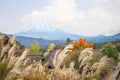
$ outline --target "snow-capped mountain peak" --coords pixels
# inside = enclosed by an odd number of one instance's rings
[[[24,32],[28,31],[39,32],[50,32],[56,30],[56,28],[51,24],[47,22],[40,22],[42,23],[34,24],[29,26],[24,29]]]
[[[72,39],[78,39],[79,37],[79,35],[77,35],[63,31],[63,30],[55,28],[53,25],[47,22],[43,22],[38,24],[32,25],[30,26],[25,29],[23,29],[25,30],[16,34],[18,36],[23,36],[37,38],[41,38],[49,40],[66,40],[67,36],[68,37]]]

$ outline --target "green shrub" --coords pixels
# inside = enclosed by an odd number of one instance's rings
[[[118,58],[118,56],[117,51],[115,47],[113,47],[112,43],[108,43],[103,46],[103,51],[105,55],[108,55],[108,57],[111,57],[115,59],[116,61]]]

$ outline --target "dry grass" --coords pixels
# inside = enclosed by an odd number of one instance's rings
[[[5,79],[7,75],[11,69],[12,68],[7,68],[9,61],[9,59],[7,59],[1,62],[0,63],[0,80],[5,80]]]
[[[73,51],[69,49],[70,47],[71,46],[66,46],[65,49],[58,49],[54,50],[51,59],[52,63],[54,66],[54,68],[52,69],[48,69],[50,68],[46,67],[39,62],[31,63],[31,61],[30,59],[26,59],[26,55],[28,55],[25,53],[21,55],[18,48],[14,45],[11,43],[14,41],[10,39],[10,40],[7,45],[3,45],[2,44],[3,48],[0,47],[2,51],[2,54],[0,54],[0,57],[5,55],[4,54],[7,52],[8,54],[5,58],[4,56],[1,63],[0,61],[0,80],[107,80],[111,75],[114,71],[113,68],[116,66],[117,62],[112,58],[105,56],[100,52],[93,50],[95,49],[87,48],[82,51],[77,50]],[[48,59],[46,59],[45,63],[47,63],[51,62],[46,60]],[[47,57],[48,58],[50,58],[51,55]],[[10,48],[10,44],[12,44],[12,45]],[[62,67],[59,66],[63,65],[62,66]],[[10,58],[9,60],[7,59]],[[11,69],[12,68],[14,69]]]
[[[63,68],[56,67],[53,69],[49,69],[45,67],[40,63],[28,66],[28,67],[24,69],[26,70],[23,70],[22,79],[25,80],[40,80],[38,79],[43,80],[94,80],[92,79],[96,80],[100,80],[105,79],[110,75],[112,70],[111,67],[115,66],[115,61],[112,59],[104,56],[104,58],[102,54],[102,53],[93,50],[88,48],[81,52],[82,51],[77,51],[71,52],[73,53],[68,55],[70,56],[68,56],[64,59],[65,58],[61,58],[64,63],[64,64]]]
[[[48,68],[43,67],[40,63],[36,63],[36,64],[31,65],[26,68],[22,71],[21,79],[24,80],[80,80],[80,76],[78,72],[77,74],[77,72],[73,67],[73,66],[72,64],[70,68],[62,68],[64,69],[57,68],[49,70]]]

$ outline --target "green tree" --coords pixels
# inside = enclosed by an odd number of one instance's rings
[[[111,57],[115,59],[116,61],[118,59],[118,55],[117,51],[115,47],[113,47],[112,43],[108,43],[103,46],[103,50],[104,54],[108,55],[108,57]]]
[[[70,42],[74,41],[68,37],[66,40],[66,44],[67,46]]]
[[[39,53],[40,51],[40,47],[37,41],[34,41],[32,45],[31,45],[29,49],[30,53]]]
[[[55,46],[55,44],[53,43],[51,43],[48,48],[47,51],[49,52],[53,50]]]

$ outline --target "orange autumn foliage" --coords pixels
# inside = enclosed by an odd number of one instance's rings
[[[93,48],[93,43],[89,42],[88,44],[87,42],[87,47],[89,48]]]
[[[80,38],[79,41],[79,47],[81,48],[85,48],[86,46],[86,39],[84,38]]]
[[[93,43],[89,42],[87,43],[85,38],[80,38],[79,41],[74,42],[72,43],[75,49],[80,49],[89,48],[93,48]]]

